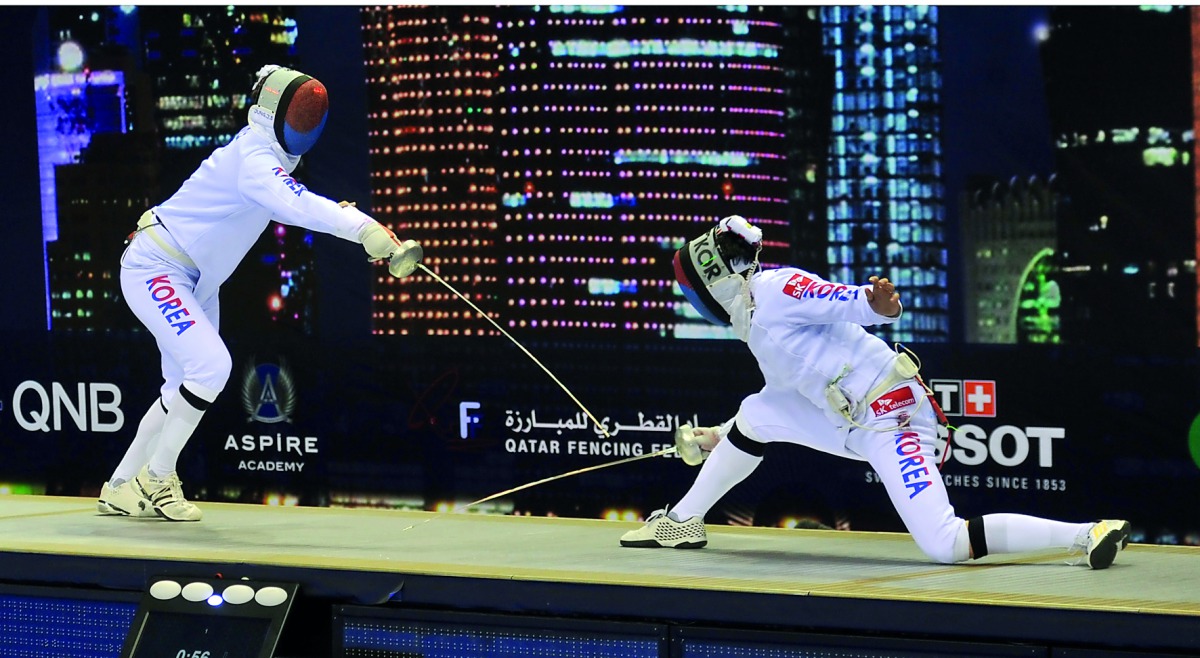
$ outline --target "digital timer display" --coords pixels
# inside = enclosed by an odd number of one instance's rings
[[[165,658],[258,658],[271,626],[271,619],[259,617],[203,616],[192,614],[152,611],[147,615],[134,654],[138,658],[151,656]]]
[[[298,590],[298,584],[184,576],[180,577],[159,577],[149,583],[123,645],[121,658],[270,658],[273,654],[289,610]]]

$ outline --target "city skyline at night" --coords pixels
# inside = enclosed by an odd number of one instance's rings
[[[897,323],[879,328],[877,334],[892,341],[944,342],[950,339],[947,248],[945,233],[945,204],[942,169],[941,99],[942,87],[938,11],[936,6],[821,7],[825,50],[834,58],[835,76],[828,170],[828,258],[831,279],[856,283],[878,274],[889,276],[904,293],[906,312]]]
[[[1156,327],[1157,341],[1176,350],[1196,344],[1195,305],[1196,268],[1194,155],[1191,14],[1185,7],[1061,7],[1053,9],[1048,34],[1042,45],[1050,119],[1054,131],[1057,187],[1064,198],[1057,228],[1057,277],[1062,293],[1062,341],[1112,346],[1143,340],[1143,324]]]
[[[968,191],[944,170],[941,14],[938,8],[556,6],[356,9],[364,53],[371,197],[359,205],[426,248],[427,263],[505,326],[548,338],[621,336],[653,338],[728,337],[729,333],[698,318],[676,289],[667,260],[702,224],[739,213],[765,229],[764,266],[793,264],[842,282],[882,273],[896,280],[906,307],[901,324],[871,330],[892,341],[941,342],[978,337],[974,292],[955,296],[948,254],[970,253],[971,221],[945,202]],[[74,330],[137,328],[130,315],[103,310],[120,303],[113,259],[138,212],[166,195],[243,122],[253,70],[266,60],[302,66],[295,47],[303,26],[286,8],[111,8],[47,10],[45,57],[35,75],[41,157],[47,327]],[[1120,316],[1149,314],[1190,342],[1196,337],[1193,95],[1179,90],[1191,74],[1190,11],[1112,7],[1108,11],[1059,10],[1039,34],[1054,129],[1052,177],[1061,196],[1051,277],[1062,293],[1058,339],[1066,342],[1117,341],[1122,333],[1098,329]],[[262,309],[230,318],[235,327],[289,323],[308,331],[317,305],[312,234],[279,224],[266,233],[225,293],[232,303]],[[373,269],[369,323],[376,334],[471,335],[497,333],[450,292],[425,276],[398,280]],[[1069,72],[1123,19],[1157,44],[1125,58],[1121,74],[1097,78],[1078,92]],[[981,265],[968,259],[952,267],[966,281]],[[118,169],[121,151],[139,154],[137,167]],[[988,176],[1010,177],[999,164]]]
[[[820,135],[820,94],[789,86],[791,81],[813,79],[822,62],[815,13],[779,8],[553,7],[456,10],[406,9],[367,10],[364,27],[369,66],[386,68],[406,61],[417,71],[440,67],[442,72],[411,72],[393,75],[371,74],[381,130],[372,130],[373,158],[398,165],[373,167],[377,193],[397,193],[397,186],[379,184],[381,178],[416,174],[422,180],[402,187],[411,202],[407,217],[388,202],[375,203],[384,220],[396,209],[395,227],[422,241],[422,230],[443,229],[428,238],[435,246],[455,248],[445,274],[467,287],[470,295],[501,305],[493,309],[509,327],[541,332],[625,332],[664,337],[728,337],[730,332],[703,322],[678,291],[669,264],[675,250],[724,215],[741,214],[767,231],[762,258],[767,267],[792,262],[799,227],[792,227],[791,190],[816,187],[818,154],[800,136]],[[407,318],[431,334],[487,331],[449,295],[426,282],[380,280],[375,283],[390,292],[375,296],[377,333],[404,333]],[[434,172],[417,164],[422,157],[435,163],[456,154],[459,166],[493,172],[491,180],[457,184],[453,161]],[[469,208],[445,207],[436,200],[456,186]],[[796,204],[809,219],[818,204],[811,193]],[[799,48],[783,45],[807,26],[807,37]],[[391,110],[390,129],[384,115],[395,102],[425,109]],[[414,309],[390,308],[391,299],[408,299]],[[481,219],[469,214],[490,205],[499,207]],[[407,36],[418,23],[429,37]],[[441,217],[418,220],[427,208]],[[802,154],[801,163],[789,162],[788,155]],[[410,144],[395,146],[398,133]]]
[[[254,72],[266,62],[295,66],[296,21],[291,8],[180,7],[131,7],[77,8],[49,8],[44,44],[54,56],[34,78],[38,105],[49,328],[88,331],[138,328],[135,318],[121,307],[117,270],[123,241],[142,212],[175,190],[213,149],[228,142],[245,124]],[[299,229],[277,225],[261,239],[249,257],[255,264],[240,274],[247,284],[230,292],[233,304],[250,304],[265,309],[267,313],[230,316],[228,324],[272,322],[310,328],[313,303],[311,236]]]

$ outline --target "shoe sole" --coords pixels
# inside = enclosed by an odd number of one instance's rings
[[[195,522],[200,521],[202,517],[198,517],[193,519],[185,518],[175,518],[167,514],[160,505],[156,504],[151,496],[147,492],[140,482],[135,479],[134,484],[137,488],[138,493],[149,503],[152,509],[157,516],[169,521],[176,522]]]
[[[653,539],[648,540],[621,540],[620,543],[622,547],[647,548],[666,548],[689,549],[698,549],[706,546],[707,541],[686,542],[682,542],[675,544],[665,544]]]
[[[1131,532],[1131,525],[1127,520],[1118,528],[1121,538],[1119,549],[1124,550],[1128,545]]]
[[[1087,559],[1089,567],[1096,570],[1108,568],[1112,564],[1121,545],[1123,538],[1121,529],[1117,528],[1109,531],[1088,554]]]
[[[99,514],[106,515],[133,516],[131,513],[104,501],[97,501],[97,510]]]

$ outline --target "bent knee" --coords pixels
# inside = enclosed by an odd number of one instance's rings
[[[967,560],[971,555],[970,542],[967,525],[960,519],[954,519],[953,523],[939,528],[934,532],[914,537],[920,549],[932,560],[941,564],[953,564]]]
[[[925,542],[918,542],[919,547],[932,561],[942,564],[953,564],[966,559],[966,555],[959,559],[954,550],[953,544],[943,541],[929,541]]]
[[[203,359],[198,359],[185,367],[184,380],[197,384],[213,391],[213,395],[222,391],[229,381],[232,371],[232,358],[227,349],[210,351]]]

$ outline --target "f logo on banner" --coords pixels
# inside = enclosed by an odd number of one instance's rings
[[[471,412],[481,407],[480,402],[464,401],[459,404],[460,438],[464,439],[473,438],[481,419],[477,414]]]

